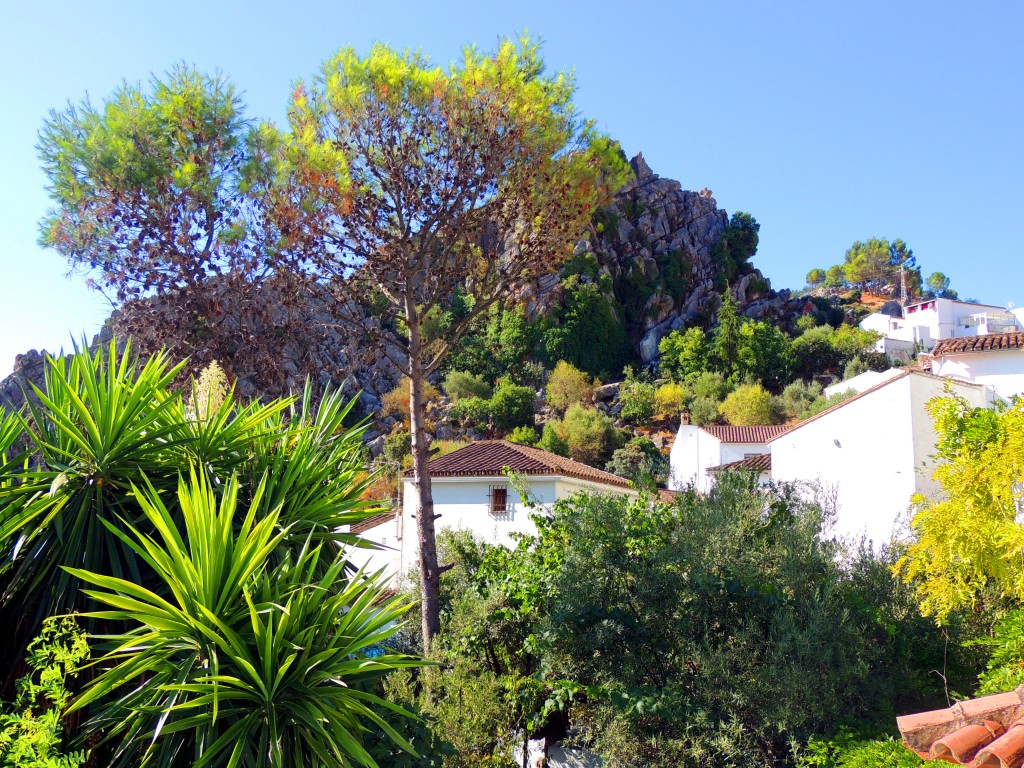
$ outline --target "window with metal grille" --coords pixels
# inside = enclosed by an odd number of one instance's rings
[[[489,512],[492,516],[504,518],[508,516],[510,512],[508,504],[507,489],[506,487],[491,486],[489,490]]]

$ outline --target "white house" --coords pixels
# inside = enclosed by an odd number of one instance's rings
[[[987,385],[1003,398],[1008,399],[1013,396],[1024,394],[1024,332],[1014,331],[939,341],[932,352],[931,371],[937,375]]]
[[[786,431],[786,426],[750,426],[746,427],[711,425],[699,426],[682,424],[670,451],[670,474],[668,485],[671,490],[681,490],[692,484],[700,492],[706,493],[714,483],[714,476],[707,473],[709,469],[734,462],[738,462],[750,457],[769,453],[768,441]]]
[[[865,535],[877,545],[888,542],[905,518],[915,494],[932,497],[941,490],[932,479],[936,438],[933,422],[926,410],[927,401],[950,392],[963,397],[976,408],[990,405],[995,397],[990,387],[943,378],[920,370],[906,370],[795,426],[770,440],[771,478],[776,481],[815,483],[827,494],[834,494],[837,510],[834,533],[855,538]]]
[[[636,492],[624,478],[540,449],[501,440],[482,440],[429,462],[437,529],[466,529],[490,543],[514,546],[513,533],[535,533],[536,529],[530,518],[531,511],[510,484],[506,470],[528,479],[530,501],[546,507],[579,491],[635,496]],[[406,574],[417,565],[418,549],[415,518],[417,501],[411,473],[407,473],[402,482],[403,508],[380,519],[374,526],[358,525],[361,536],[388,546],[388,550],[363,555],[365,551],[354,553],[353,560],[358,563],[369,562],[371,567],[385,567],[393,574]]]
[[[748,456],[743,459],[708,468],[705,473],[711,478],[712,483],[716,482],[722,472],[731,471],[740,471],[757,473],[758,485],[762,486],[770,483],[772,479],[771,470],[771,453]]]
[[[950,299],[939,298],[921,301],[904,307],[900,318],[881,313],[874,313],[863,319],[859,325],[862,329],[879,331],[883,336],[875,350],[886,352],[892,356],[898,356],[907,350],[921,349],[931,350],[938,341],[945,339],[969,337],[1022,329],[1021,312],[1000,307]]]

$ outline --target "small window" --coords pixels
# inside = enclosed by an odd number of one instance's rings
[[[508,506],[507,487],[491,486],[489,496],[489,512],[493,517],[506,518],[510,511]]]

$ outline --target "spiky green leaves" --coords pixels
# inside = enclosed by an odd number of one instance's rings
[[[72,574],[95,587],[87,593],[104,607],[90,617],[131,627],[112,639],[112,649],[100,664],[109,665],[73,708],[98,707],[86,731],[102,735],[114,745],[114,766],[144,765],[169,766],[187,758],[194,766],[242,766],[248,768],[374,764],[361,744],[365,723],[375,723],[406,749],[413,749],[377,714],[381,707],[401,711],[368,690],[366,684],[392,669],[417,665],[419,661],[384,651],[381,646],[395,630],[408,605],[395,599],[380,602],[383,588],[378,575],[346,577],[343,562],[328,545],[302,547],[274,566],[271,557],[289,532],[280,526],[279,509],[265,510],[266,482],[259,485],[247,510],[239,507],[239,481],[230,479],[220,497],[202,472],[192,472],[177,494],[185,528],[180,534],[174,516],[154,489],[134,489],[151,535],[130,526],[127,533],[109,529],[157,575],[154,591],[114,577],[73,569]]]

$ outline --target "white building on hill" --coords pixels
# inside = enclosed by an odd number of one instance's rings
[[[950,299],[938,298],[918,302],[904,307],[900,316],[877,312],[867,316],[860,323],[861,329],[878,331],[883,337],[875,349],[895,357],[912,355],[917,349],[930,350],[940,341],[946,339],[970,337],[1024,329],[1024,309],[1009,310],[995,305],[986,305]]]
[[[786,426],[763,426],[743,427],[712,425],[700,426],[681,424],[670,452],[670,473],[668,487],[673,490],[681,490],[692,484],[699,492],[707,493],[714,484],[714,474],[709,474],[710,469],[769,453],[768,441],[787,430]]]
[[[774,481],[803,482],[817,485],[828,497],[834,494],[837,510],[834,533],[855,539],[863,535],[878,545],[888,542],[906,519],[914,494],[933,498],[941,489],[932,479],[937,434],[925,406],[929,400],[949,393],[959,395],[976,407],[990,406],[995,396],[989,386],[943,378],[917,370],[906,370],[799,424],[770,440],[771,476]]]
[[[483,440],[429,461],[430,470],[437,529],[469,530],[489,543],[515,546],[512,534],[537,532],[530,518],[531,511],[511,486],[506,471],[527,477],[531,501],[548,507],[556,501],[581,491],[596,493],[637,496],[628,481],[618,476],[543,450],[502,440]],[[415,518],[417,501],[412,478],[408,472],[402,482],[403,508],[353,527],[364,537],[388,547],[383,551],[359,550],[352,554],[353,562],[373,568],[386,568],[390,574],[407,574],[417,565],[418,547]]]
[[[1000,396],[1005,399],[1024,394],[1024,331],[999,333],[940,341],[932,351],[931,369],[933,374],[989,386]]]

